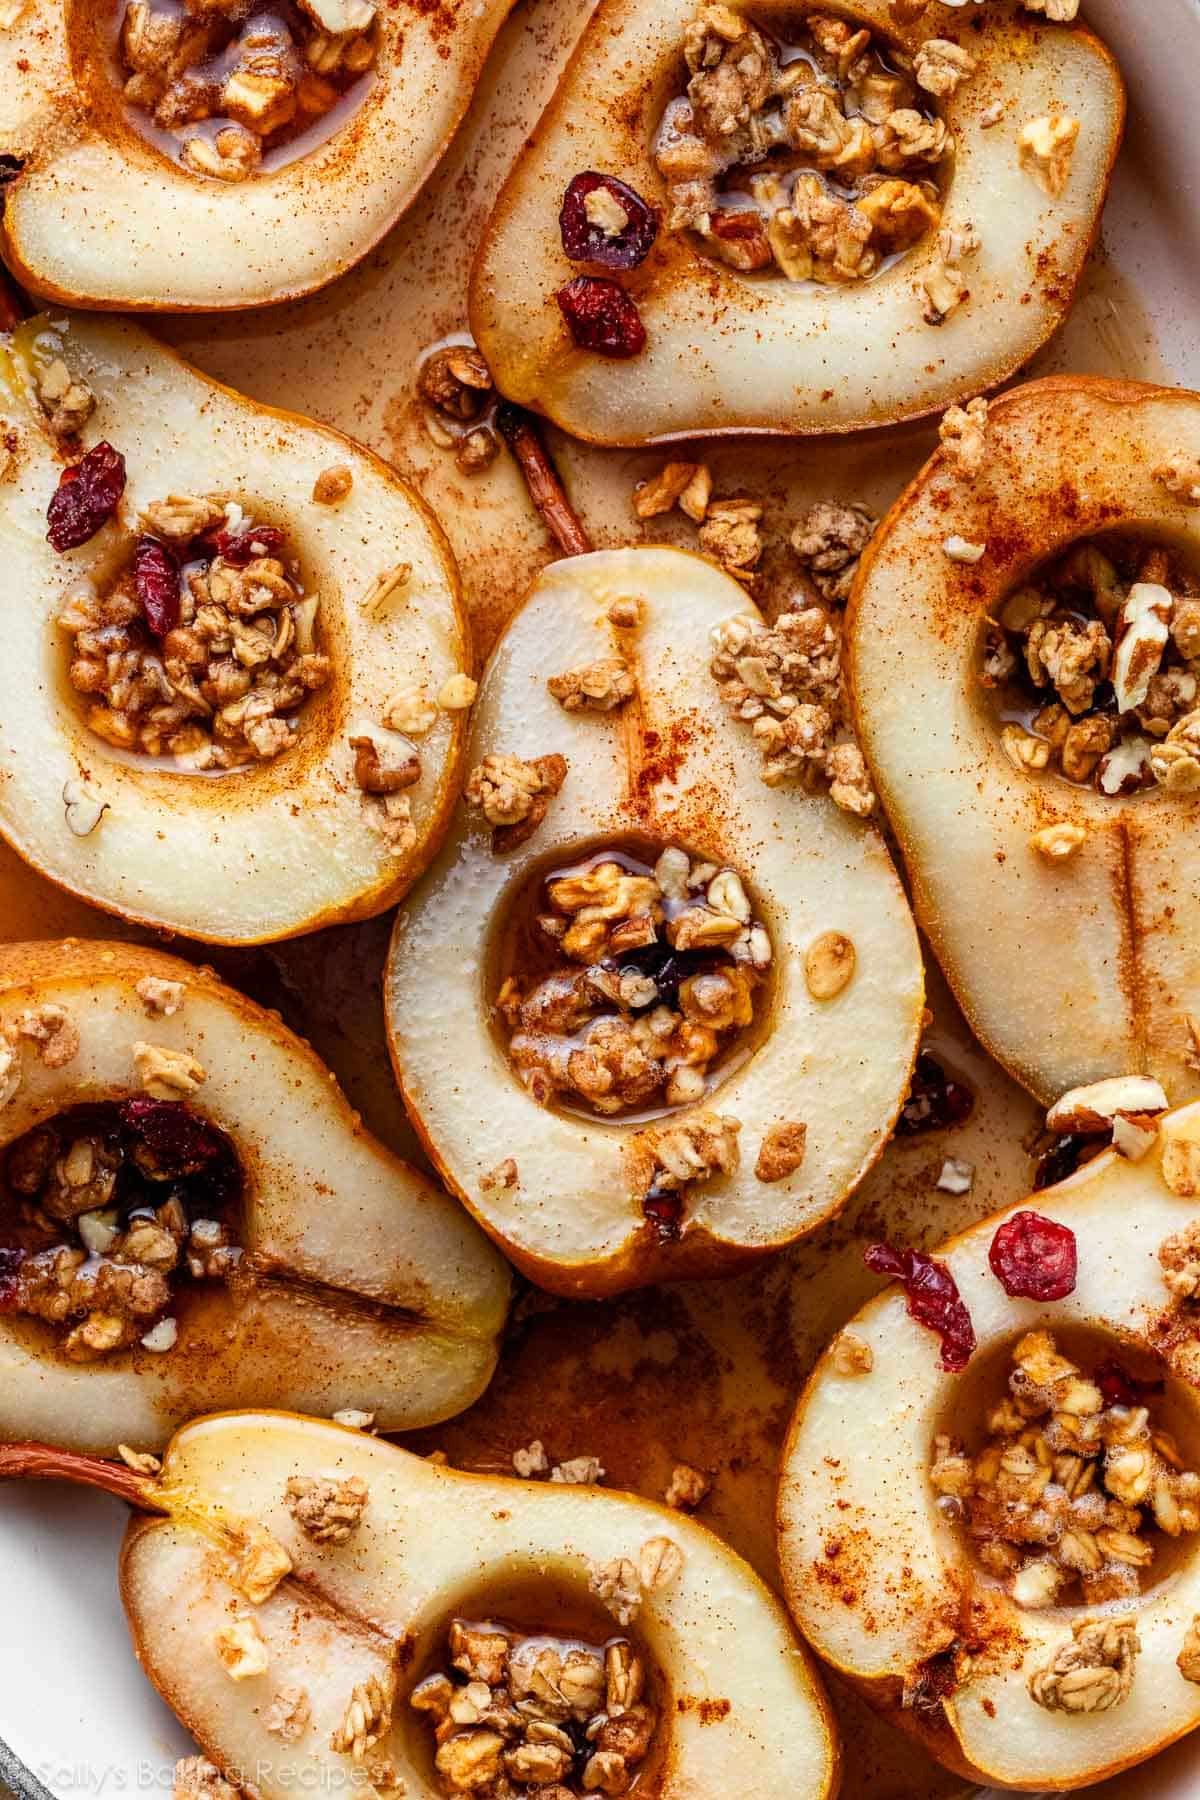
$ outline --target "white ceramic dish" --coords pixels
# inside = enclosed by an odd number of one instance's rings
[[[116,1591],[116,1559],[124,1524],[124,1509],[101,1496],[55,1488],[0,1488],[0,1778],[25,1800],[170,1792],[173,1763],[193,1746],[141,1676],[129,1643]],[[1195,72],[1200,63],[1200,0],[1154,0],[1150,8],[1120,0],[1085,0],[1084,13],[1116,50],[1130,88],[1130,127],[1103,225],[1108,268],[1117,278],[1093,319],[1094,344],[1071,331],[1049,366],[1116,369],[1125,374],[1200,386],[1197,273],[1200,268],[1200,152],[1193,126]],[[358,360],[343,348],[347,327],[337,307],[366,312],[388,382],[387,302],[380,306],[373,269],[319,298],[287,323],[295,361],[286,402],[352,428],[403,463],[420,463],[420,453],[385,414],[377,380],[332,396],[315,345],[326,331],[353,370]],[[193,358],[267,401],[278,397],[280,361],[266,343],[270,318],[249,321],[183,321],[168,332]],[[1184,1800],[1200,1791],[1199,1733],[1146,1766],[1093,1790],[1100,1800]],[[537,23],[547,37],[562,33],[547,16],[549,0],[529,0],[529,17],[515,16],[505,37]],[[529,529],[517,526],[513,578],[519,584],[527,571]],[[454,538],[457,520],[432,476],[427,487]],[[465,148],[494,92],[484,92],[458,146]],[[457,173],[457,150],[441,179],[448,195]],[[917,462],[924,448],[899,441],[896,452]],[[421,312],[421,299],[410,291],[403,309]],[[462,556],[470,580],[473,555]]]

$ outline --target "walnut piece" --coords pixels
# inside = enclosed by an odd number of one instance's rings
[[[321,1477],[292,1476],[287,1482],[285,1500],[292,1517],[308,1537],[315,1543],[339,1546],[347,1542],[361,1524],[369,1499],[369,1487],[361,1477],[353,1476],[340,1481]]]
[[[977,60],[965,49],[950,40],[942,38],[930,38],[920,45],[914,58],[913,69],[919,86],[939,98],[947,98],[954,95],[958,89],[978,68]]]
[[[665,1505],[684,1511],[691,1511],[700,1506],[711,1489],[712,1481],[707,1475],[687,1464],[676,1464],[663,1497]]]
[[[19,1014],[16,1023],[17,1035],[37,1043],[38,1058],[44,1066],[50,1069],[61,1069],[74,1059],[80,1048],[80,1033],[64,1007],[54,1004],[45,1004],[36,1009]]]
[[[1140,1644],[1134,1619],[1077,1620],[1072,1627],[1072,1641],[1061,1646],[1046,1666],[1029,1677],[1028,1689],[1035,1702],[1048,1710],[1075,1713],[1103,1712],[1123,1702],[1131,1691]]]
[[[1039,856],[1051,863],[1063,862],[1074,857],[1086,841],[1088,833],[1085,827],[1069,822],[1061,822],[1041,829],[1031,835],[1030,846]]]
[[[491,753],[471,771],[463,794],[468,806],[480,811],[492,830],[492,850],[497,853],[516,848],[528,840],[545,818],[551,800],[560,792],[569,769],[566,759],[556,753],[527,762],[510,755]]]
[[[143,1088],[151,1097],[164,1100],[177,1100],[195,1093],[206,1079],[206,1072],[201,1064],[187,1052],[173,1050],[137,1040],[133,1046],[133,1060],[136,1072]]]
[[[547,686],[550,693],[568,713],[585,711],[608,712],[618,709],[634,696],[637,690],[636,675],[624,659],[619,657],[603,659],[548,679]]]
[[[96,409],[96,397],[86,383],[73,377],[65,361],[55,357],[49,363],[39,366],[35,373],[35,386],[38,400],[45,415],[51,433],[58,438],[75,437]]]
[[[1048,196],[1056,198],[1062,194],[1068,182],[1080,127],[1080,119],[1063,114],[1036,117],[1024,125],[1019,134],[1018,143],[1021,166],[1033,177]]]
[[[135,990],[148,1016],[155,1018],[174,1016],[182,1007],[186,991],[186,983],[147,975],[137,982]]]
[[[807,1125],[799,1121],[783,1121],[769,1128],[762,1140],[755,1165],[755,1176],[760,1182],[769,1183],[784,1179],[793,1173],[802,1165],[806,1151]]]

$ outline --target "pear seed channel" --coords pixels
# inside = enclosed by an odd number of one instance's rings
[[[332,662],[321,650],[318,595],[305,595],[301,575],[281,530],[252,522],[237,503],[173,494],[145,508],[130,562],[104,587],[87,578],[66,589],[56,621],[69,646],[69,687],[86,702],[85,720],[90,731],[118,750],[162,759],[181,771],[221,773],[272,761],[298,742],[304,704],[332,678]]]
[[[235,1233],[242,1187],[242,1171],[230,1138],[179,1101],[142,1096],[123,1101],[73,1107],[23,1135],[10,1146],[0,1167],[0,1311],[43,1322],[54,1329],[62,1352],[72,1362],[90,1362],[140,1343],[148,1351],[171,1349],[176,1339],[175,1296],[180,1283],[232,1279],[241,1255]]]
[[[527,1794],[562,1800],[585,1793],[621,1796],[633,1786],[653,1746],[660,1721],[648,1698],[645,1662],[627,1638],[617,1637],[600,1646],[574,1637],[525,1633],[509,1626],[455,1619],[449,1628],[445,1669],[430,1674],[413,1690],[409,1703],[434,1726],[435,1766],[441,1791],[446,1795],[475,1794],[482,1800],[516,1800]]]
[[[654,154],[669,200],[667,231],[693,233],[706,252],[742,274],[779,273],[791,281],[843,285],[869,279],[941,225],[941,176],[953,157],[955,139],[931,103],[952,96],[975,72],[976,60],[964,46],[932,34],[912,59],[846,19],[817,11],[805,17],[792,42],[784,43],[724,4],[707,5],[689,22],[681,48],[688,75],[686,92],[670,100],[658,129]],[[941,317],[962,299],[956,290],[938,304]],[[947,245],[946,264],[976,246]]]
[[[1164,1537],[1174,1539],[1200,1532],[1200,1474],[1187,1467],[1175,1438],[1155,1421],[1155,1387],[1138,1382],[1114,1361],[1101,1362],[1088,1377],[1076,1362],[1061,1353],[1050,1331],[1030,1332],[1015,1345],[1005,1396],[986,1414],[986,1439],[974,1456],[949,1435],[936,1438],[929,1473],[940,1513],[963,1530],[983,1568],[1000,1580],[1018,1605],[1031,1609],[1074,1603],[1093,1605],[1137,1598],[1150,1578]]]
[[[977,678],[988,694],[1004,751],[1016,768],[1035,777],[1051,773],[1115,799],[1160,787],[1180,797],[1200,792],[1200,578],[1175,548],[1127,535],[1081,540],[1008,595],[985,629]]]
[[[494,1004],[516,1075],[540,1104],[560,1104],[604,1117],[659,1112],[700,1102],[741,1057],[762,1010],[759,1004],[773,957],[771,940],[736,872],[672,845],[652,864],[624,851],[600,851],[585,861],[539,876],[518,906],[504,951],[503,978]]]
[[[294,159],[330,136],[363,101],[379,50],[375,0],[272,0],[265,6],[253,0],[128,0],[120,16],[117,46],[118,75],[131,119],[142,133],[195,176],[237,183]]]

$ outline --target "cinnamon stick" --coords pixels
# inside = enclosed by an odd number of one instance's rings
[[[570,502],[538,428],[530,414],[507,402],[502,402],[496,412],[496,427],[512,452],[523,474],[533,504],[559,548],[567,556],[587,554],[593,549],[589,536]]]

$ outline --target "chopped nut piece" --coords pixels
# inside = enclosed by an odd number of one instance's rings
[[[263,1718],[264,1727],[267,1732],[289,1743],[299,1742],[309,1730],[312,1720],[311,1705],[307,1691],[295,1686],[286,1686],[277,1691]]]
[[[312,492],[313,501],[318,504],[328,506],[338,505],[348,497],[353,488],[353,471],[348,465],[333,465],[320,473],[316,479]]]
[[[635,597],[621,597],[611,602],[606,615],[610,624],[619,629],[632,630],[639,628],[643,621],[643,602]]]
[[[528,1446],[514,1452],[512,1460],[515,1473],[522,1478],[528,1478],[547,1473],[551,1466],[542,1441],[534,1439]]]
[[[971,1190],[975,1172],[974,1165],[964,1160],[952,1157],[944,1160],[936,1185],[939,1190],[955,1194],[965,1194]]]
[[[1049,20],[1055,22],[1071,22],[1078,16],[1081,0],[1021,0],[1025,10],[1031,13],[1042,14]]]
[[[1182,1677],[1187,1681],[1194,1683],[1200,1682],[1200,1615],[1194,1617],[1185,1635],[1177,1660],[1177,1666]]]
[[[102,801],[83,781],[69,780],[64,784],[62,795],[66,822],[70,832],[79,837],[87,837],[99,825],[104,814],[109,810],[109,803]]]
[[[856,952],[853,942],[845,934],[831,929],[819,935],[809,946],[805,954],[805,976],[808,989],[813,998],[822,1001],[833,999],[845,989],[854,976],[856,965]]]
[[[253,1521],[238,1532],[239,1550],[233,1577],[234,1585],[252,1604],[261,1605],[293,1570],[292,1558],[265,1526]]]
[[[1165,1184],[1173,1195],[1190,1198],[1200,1196],[1200,1141],[1186,1133],[1196,1128],[1187,1121],[1178,1122],[1168,1121],[1163,1125],[1162,1176]]]
[[[726,572],[744,584],[752,584],[762,555],[763,543],[760,526],[764,508],[752,501],[731,499],[711,501],[699,533],[700,548]]]
[[[1191,1300],[1200,1292],[1200,1224],[1194,1223],[1165,1239],[1159,1248],[1158,1257],[1163,1273],[1164,1283],[1178,1300]]]
[[[851,1331],[844,1329],[835,1336],[831,1350],[831,1365],[840,1376],[849,1377],[869,1373],[874,1365],[873,1351],[868,1343]]]
[[[378,617],[389,600],[408,585],[412,574],[411,564],[404,562],[395,565],[375,578],[361,602],[361,610],[370,617]]]
[[[349,1753],[355,1762],[361,1762],[367,1753],[386,1736],[391,1727],[394,1698],[394,1677],[390,1675],[387,1681],[376,1674],[355,1686],[341,1722],[330,1737],[330,1747],[338,1754]]]
[[[624,705],[638,691],[635,673],[622,658],[607,658],[548,679],[547,687],[551,695],[569,712],[589,711],[610,712]]]
[[[484,1192],[509,1191],[519,1185],[517,1163],[510,1156],[494,1168],[480,1177],[480,1189]]]
[[[807,1124],[796,1121],[786,1121],[771,1127],[764,1136],[756,1159],[755,1174],[759,1181],[769,1183],[783,1179],[794,1173],[803,1163],[806,1148]]]
[[[437,695],[437,704],[444,710],[453,711],[464,710],[473,704],[478,692],[478,683],[464,673],[459,673],[449,678],[444,684]]]
[[[1001,734],[1002,747],[1015,767],[1028,772],[1041,773],[1048,767],[1050,758],[1050,745],[1044,740],[1025,731],[1018,725],[1010,724],[1005,726]]]
[[[636,1565],[627,1558],[618,1558],[603,1565],[591,1564],[589,1571],[589,1591],[602,1601],[621,1626],[628,1627],[636,1618],[642,1603],[642,1582]]]
[[[969,401],[966,407],[953,406],[944,414],[939,427],[939,435],[945,458],[956,471],[966,479],[971,480],[982,471],[986,453],[986,432],[988,413],[988,400],[978,397]]]
[[[664,1502],[667,1506],[690,1512],[700,1506],[710,1490],[712,1483],[709,1477],[687,1464],[678,1464],[674,1468],[664,1496]]]
[[[979,562],[986,553],[987,547],[986,543],[972,542],[956,534],[944,540],[942,547],[945,554],[950,560],[965,564],[974,564]]]
[[[836,602],[848,597],[861,555],[877,526],[878,520],[866,507],[858,504],[846,506],[834,501],[822,501],[813,505],[791,533],[791,548],[825,599]]]
[[[149,1017],[172,1017],[181,1009],[186,992],[186,983],[151,976],[142,978],[136,985],[136,992]]]
[[[926,300],[922,316],[927,324],[938,327],[969,298],[970,289],[960,269],[939,257],[931,266],[922,279],[921,288]]]
[[[1110,1078],[1069,1090],[1058,1099],[1046,1113],[1046,1128],[1053,1133],[1086,1135],[1106,1132],[1118,1115],[1137,1118],[1164,1112],[1168,1105],[1167,1096],[1159,1083],[1151,1078],[1130,1075]]]
[[[492,753],[471,771],[464,792],[467,805],[480,811],[493,828],[492,847],[495,852],[517,848],[529,838],[545,818],[551,800],[562,788],[568,769],[567,760],[556,754],[527,762],[515,757]]]
[[[35,384],[38,399],[53,435],[62,438],[75,436],[95,411],[96,398],[86,383],[73,377],[65,361],[56,358],[36,369]]]
[[[242,1800],[240,1790],[222,1777],[215,1765],[202,1756],[197,1755],[179,1760],[175,1765],[173,1781],[173,1800]]]
[[[1022,127],[1018,140],[1021,166],[1032,175],[1046,194],[1054,198],[1060,197],[1067,185],[1080,129],[1079,119],[1059,114],[1032,119]]]
[[[80,1048],[80,1033],[64,1007],[47,1003],[34,1011],[26,1011],[18,1015],[16,1027],[17,1035],[37,1043],[39,1060],[46,1068],[57,1069],[65,1066],[75,1058]]]
[[[359,1409],[342,1409],[332,1414],[332,1421],[346,1428],[367,1431],[375,1424],[375,1414]]]
[[[327,1478],[295,1476],[288,1479],[285,1494],[287,1507],[295,1521],[312,1541],[320,1544],[343,1545],[358,1529],[369,1501],[369,1488],[361,1477],[355,1476],[339,1481]]]
[[[1061,862],[1074,857],[1082,847],[1088,836],[1086,827],[1068,822],[1062,822],[1039,830],[1030,837],[1030,846],[1039,856],[1050,862]]]
[[[1171,593],[1159,583],[1141,582],[1132,587],[1120,615],[1121,634],[1112,663],[1112,679],[1119,712],[1132,711],[1145,701],[1151,679],[1158,670],[1169,640],[1169,622],[1173,606]]]
[[[174,1317],[167,1317],[162,1319],[141,1337],[140,1341],[143,1348],[155,1354],[165,1354],[174,1348],[178,1340],[178,1323]],[[110,1343],[103,1348],[118,1347],[115,1337]],[[93,1348],[100,1348],[100,1344],[94,1344]],[[93,1313],[93,1320],[100,1316]]]
[[[119,1444],[118,1454],[124,1464],[136,1473],[151,1477],[160,1473],[162,1466],[160,1458],[148,1452],[139,1452],[124,1444]]]
[[[393,795],[416,784],[421,778],[421,758],[410,745],[405,745],[397,752],[397,760],[387,763],[381,758],[381,745],[370,735],[359,735],[349,738],[349,746],[354,752],[354,774],[357,785],[364,793],[375,796]]]
[[[1047,1665],[1029,1678],[1029,1692],[1036,1703],[1050,1711],[1092,1713],[1109,1710],[1127,1699],[1134,1679],[1136,1658],[1140,1647],[1135,1620],[1102,1619],[1076,1621],[1072,1627],[1072,1640],[1060,1647]]]
[[[155,1099],[176,1100],[196,1092],[206,1079],[206,1072],[200,1063],[187,1052],[172,1050],[143,1041],[136,1041],[133,1046],[133,1060],[136,1072],[144,1090]]]
[[[550,1471],[550,1482],[560,1485],[596,1485],[604,1479],[605,1471],[598,1459],[593,1456],[578,1456],[555,1466]]]
[[[236,1682],[262,1675],[269,1665],[269,1651],[254,1616],[237,1609],[231,1623],[218,1631],[214,1640],[217,1654],[229,1677]]]
[[[636,516],[643,520],[670,512],[679,502],[685,492],[697,477],[700,465],[687,462],[672,461],[665,464],[657,475],[638,485],[634,492],[633,506]]]
[[[977,60],[966,50],[952,41],[941,38],[931,38],[920,45],[914,58],[913,69],[919,86],[939,98],[947,98],[955,94],[962,83],[972,75],[978,67]]]
[[[1162,485],[1172,497],[1181,501],[1188,506],[1200,505],[1200,457],[1181,450],[1167,462],[1155,468],[1153,472],[1154,479]]]

